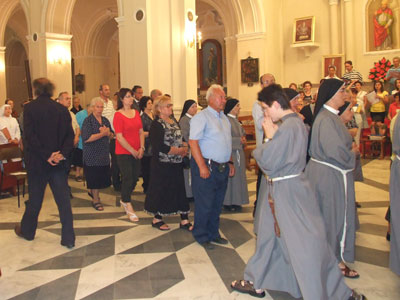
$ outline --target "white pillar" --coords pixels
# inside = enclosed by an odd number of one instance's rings
[[[136,84],[143,86],[145,94],[156,88],[171,95],[177,109],[181,108],[185,100],[189,98],[197,99],[197,80],[196,47],[188,47],[185,42],[186,20],[189,10],[195,16],[195,0],[166,0],[162,1],[154,0],[123,0],[124,14],[116,19],[119,29],[120,66],[121,78],[121,87],[131,87]],[[141,14],[143,11],[143,20],[137,20],[136,16]]]
[[[0,47],[0,101],[4,101],[5,100],[7,96],[6,88],[6,84],[5,65],[5,51],[6,47]]]
[[[36,37],[28,36],[29,44],[29,57],[31,72],[31,78],[33,80],[39,77],[46,77],[54,83],[56,87],[56,94],[62,91],[66,91],[72,94],[72,84],[71,61],[71,35],[60,34],[56,33],[40,33]]]
[[[354,48],[355,40],[355,35],[354,28],[355,26],[353,20],[353,1],[351,0],[344,0],[344,6],[345,24],[344,28],[345,28],[344,32],[345,38],[345,46],[346,60],[350,60],[354,61],[355,59],[355,52]]]
[[[331,53],[334,54],[339,54],[339,32],[338,11],[338,0],[329,0],[330,10],[330,37]]]

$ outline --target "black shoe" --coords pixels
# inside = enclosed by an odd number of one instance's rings
[[[349,300],[367,300],[367,299],[363,294],[359,294],[354,290],[353,289],[352,294],[348,299]]]
[[[202,246],[207,250],[212,250],[216,247],[214,245],[209,242],[204,242],[199,244]]]
[[[14,231],[17,236],[21,238],[23,238],[29,241],[32,241],[33,239],[26,238],[22,233],[21,227],[20,224],[16,224],[18,225],[15,225]]]
[[[242,206],[238,205],[232,205],[232,211],[239,212],[243,211],[242,210]]]
[[[361,204],[360,203],[356,201],[356,206],[357,208],[361,208]]]
[[[391,236],[389,232],[386,234],[386,240],[389,241],[390,241]]]
[[[74,197],[70,191],[70,199],[73,199]]]
[[[213,240],[211,241],[218,244],[228,244],[228,240],[225,239],[221,237],[218,237]]]
[[[67,247],[65,248],[71,249],[75,247],[75,244],[73,242],[69,243],[67,243],[61,242],[61,245]]]
[[[227,205],[225,205],[223,206],[224,210],[230,212],[235,210],[231,207],[233,206]]]

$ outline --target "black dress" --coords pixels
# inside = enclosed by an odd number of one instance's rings
[[[166,122],[159,117],[152,122],[149,135],[152,152],[150,179],[150,183],[145,200],[145,211],[153,215],[189,214],[190,210],[189,202],[186,197],[183,172],[182,157],[178,155],[168,155],[171,146],[178,147],[182,146],[182,135],[179,126],[175,121],[171,124]]]

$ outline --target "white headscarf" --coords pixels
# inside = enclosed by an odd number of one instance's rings
[[[10,107],[11,109],[11,106],[7,104],[4,104],[4,105],[0,107],[0,117],[8,118],[5,116],[4,117],[4,112],[6,107]],[[10,116],[8,117],[11,117],[11,113]]]

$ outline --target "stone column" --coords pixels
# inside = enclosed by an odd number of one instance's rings
[[[121,77],[121,87],[131,87],[136,84],[143,86],[145,94],[149,94],[151,90],[156,88],[171,95],[176,109],[180,109],[187,98],[197,99],[197,78],[196,45],[189,47],[185,40],[188,29],[187,23],[188,13],[192,13],[195,23],[195,0],[139,0],[135,1],[127,0],[122,0],[124,9],[121,15],[117,19],[119,30],[120,67]]]
[[[3,99],[3,101],[5,100],[7,96],[6,93],[6,84],[5,65],[5,51],[6,47],[0,47],[0,99]]]
[[[29,57],[31,72],[31,76],[32,80],[39,77],[45,77],[51,80],[55,84],[56,88],[55,94],[62,91],[66,91],[72,94],[72,84],[71,61],[71,41],[72,35],[68,35],[55,33],[43,33],[39,34],[33,35],[27,37],[29,42]]]
[[[353,16],[353,1],[351,0],[344,0],[344,10],[345,22],[344,30],[345,42],[345,46],[346,60],[350,60],[354,61],[355,59],[355,49],[354,51],[355,38]]]
[[[339,32],[338,11],[338,0],[329,0],[330,10],[330,39],[331,53],[334,54],[339,54]]]

